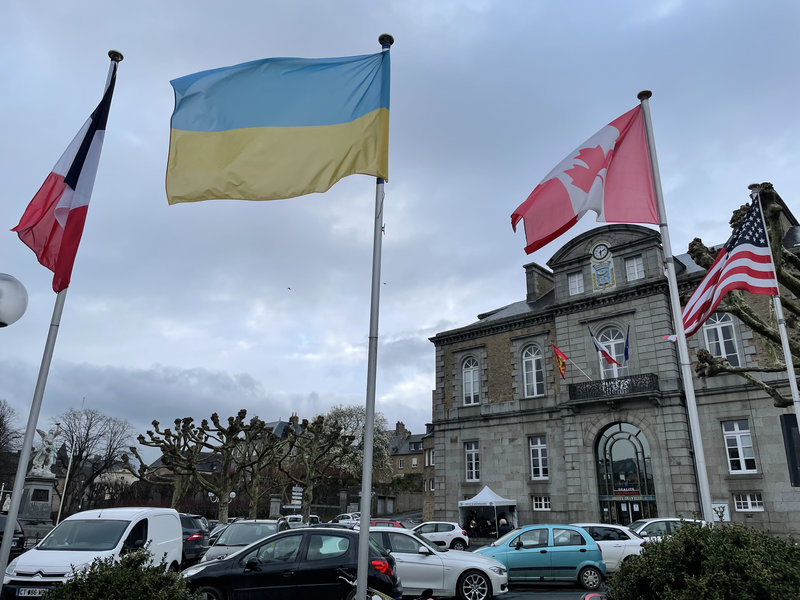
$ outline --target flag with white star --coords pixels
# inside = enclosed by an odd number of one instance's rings
[[[695,333],[715,310],[727,293],[735,289],[745,290],[755,294],[774,295],[779,294],[768,241],[759,203],[756,198],[751,204],[742,222],[724,245],[708,272],[685,306],[682,315],[686,337]]]

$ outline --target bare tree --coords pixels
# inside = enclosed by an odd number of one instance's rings
[[[732,366],[726,359],[712,356],[706,349],[698,349],[695,370],[701,378],[723,373],[736,374],[760,388],[772,398],[776,407],[787,407],[792,405],[792,399],[783,395],[778,389],[750,374],[756,372],[777,372],[786,371],[778,327],[770,298],[765,296],[756,296],[736,290],[727,293],[716,310],[734,315],[762,338],[767,354],[770,358],[769,363],[751,367]],[[783,202],[770,183],[763,183],[758,187],[776,269],[792,359],[796,366],[800,360],[800,306],[796,299],[800,294],[800,258],[783,247],[782,243],[786,228]],[[690,243],[688,251],[695,263],[707,269],[715,260],[718,250],[705,246],[700,238],[696,238]],[[730,221],[732,229],[736,228],[744,218],[748,205],[744,205],[735,211]]]
[[[19,449],[23,436],[22,431],[16,424],[17,415],[15,409],[4,399],[0,399],[0,452],[13,452]]]
[[[239,482],[242,474],[252,468],[253,464],[262,459],[259,452],[243,451],[246,440],[269,439],[271,432],[257,416],[246,421],[246,410],[242,409],[235,417],[229,417],[225,424],[215,412],[209,420],[203,419],[198,427],[191,417],[175,420],[175,432],[168,428],[161,430],[158,421],[153,421],[153,430],[146,431],[147,437],[139,435],[137,439],[141,445],[157,448],[161,451],[164,464],[176,474],[182,477],[192,477],[205,490],[218,498],[218,517],[220,522],[227,523],[231,493]],[[199,466],[201,459],[213,465],[210,472],[201,472]]]
[[[354,436],[343,432],[342,426],[334,422],[328,422],[323,415],[319,415],[311,422],[304,419],[298,428],[289,428],[287,442],[283,448],[283,452],[278,461],[278,468],[292,481],[303,488],[302,503],[302,519],[307,522],[315,487],[327,478],[334,477],[334,471],[339,469],[353,451]]]
[[[59,438],[66,448],[67,453],[57,453],[56,464],[66,472],[66,489],[61,492],[64,497],[65,514],[68,514],[76,510],[85,494],[99,477],[120,465],[123,452],[131,442],[132,435],[131,426],[127,421],[108,416],[95,409],[78,410],[72,409],[53,420],[59,431]]]

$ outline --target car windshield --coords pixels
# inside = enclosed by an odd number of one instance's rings
[[[229,525],[220,535],[216,545],[219,546],[245,546],[269,536],[277,532],[277,523],[271,523],[235,522]]]
[[[515,529],[510,531],[491,543],[490,546],[500,546],[506,543],[516,536],[520,533],[519,529]]]
[[[65,521],[58,525],[36,548],[42,550],[89,551],[97,551],[110,550],[116,547],[119,541],[130,522],[123,520],[71,520]]]
[[[646,524],[648,522],[645,520],[639,520],[633,522],[626,526],[631,530],[634,531],[640,528]]]

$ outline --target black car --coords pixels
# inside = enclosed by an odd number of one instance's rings
[[[25,552],[26,540],[23,529],[17,519],[17,521],[14,530],[12,545],[10,551],[9,558],[12,559]],[[7,514],[0,514],[0,543],[2,543],[6,524]]]
[[[179,515],[183,531],[183,542],[182,563],[183,567],[192,564],[200,559],[209,548],[209,531],[200,515],[195,515],[182,513]]]
[[[205,561],[184,570],[182,574],[190,589],[202,592],[208,600],[228,600],[241,597],[305,598],[343,600],[356,596],[351,582],[356,580],[359,533],[351,530],[336,528],[304,528],[286,530],[244,548],[222,559]],[[394,557],[374,542],[370,541],[368,586],[398,600],[402,597],[402,586],[396,574]]]

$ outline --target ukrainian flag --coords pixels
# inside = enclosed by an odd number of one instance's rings
[[[388,149],[390,70],[389,50],[371,55],[325,59],[270,58],[188,75],[171,81],[175,94],[175,108],[172,116],[166,187],[169,204],[215,199],[273,200],[326,191],[341,178],[355,173],[370,175],[388,180]]]

